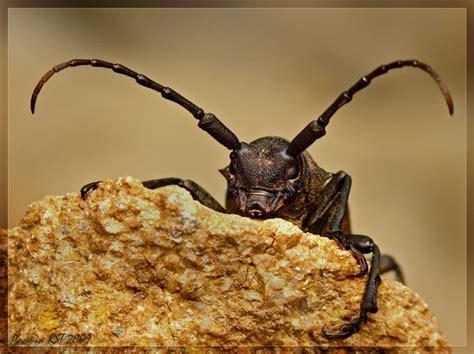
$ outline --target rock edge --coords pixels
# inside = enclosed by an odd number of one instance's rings
[[[310,346],[447,347],[447,343],[427,306],[418,295],[400,283],[384,279],[379,289],[379,313],[370,315],[360,332],[344,340],[328,341],[320,334],[324,325],[334,329],[357,315],[366,277],[354,277],[360,267],[350,253],[340,249],[336,243],[326,238],[303,232],[289,222],[279,219],[260,221],[215,212],[192,200],[188,192],[178,187],[167,187],[152,191],[144,188],[139,181],[128,177],[105,182],[84,201],[75,193],[54,197],[47,197],[30,205],[19,226],[9,231],[9,344],[15,344],[134,345],[185,346]],[[47,342],[57,333],[69,335],[77,342],[65,344],[64,339],[56,343]]]

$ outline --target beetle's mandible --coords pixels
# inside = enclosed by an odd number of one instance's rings
[[[351,177],[344,172],[329,173],[316,164],[306,150],[313,142],[326,134],[325,128],[336,111],[351,100],[354,94],[368,86],[375,77],[385,74],[391,69],[409,66],[421,69],[429,74],[436,82],[441,90],[448,105],[449,113],[453,115],[453,102],[448,89],[439,76],[430,66],[417,60],[399,60],[379,67],[361,78],[347,90],[342,92],[330,106],[316,119],[312,121],[291,141],[278,137],[264,137],[248,143],[243,142],[212,113],[208,113],[172,89],[164,86],[124,66],[97,59],[74,59],[55,66],[42,77],[35,88],[31,100],[31,109],[33,114],[37,98],[44,84],[56,73],[68,67],[87,65],[111,69],[115,72],[131,77],[141,85],[161,93],[163,97],[178,104],[190,112],[198,121],[198,126],[231,151],[229,165],[220,171],[226,179],[228,185],[225,209],[209,193],[193,181],[176,178],[166,178],[144,181],[143,186],[153,189],[168,185],[178,185],[188,190],[195,200],[219,212],[234,213],[253,218],[264,219],[277,217],[289,220],[304,230],[333,239],[343,248],[350,251],[358,260],[362,266],[361,275],[369,273],[362,298],[358,317],[334,330],[323,329],[323,335],[329,339],[346,338],[359,331],[368,318],[368,313],[377,313],[377,290],[381,280],[380,274],[392,270],[396,272],[398,280],[403,281],[403,277],[399,266],[392,257],[380,254],[379,248],[369,236],[351,234],[347,209],[347,203],[351,185]],[[97,187],[100,181],[86,184],[81,190],[82,197],[86,198],[88,193]],[[370,268],[367,264],[364,254],[372,254]]]

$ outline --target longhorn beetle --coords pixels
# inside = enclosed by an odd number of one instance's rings
[[[417,60],[399,60],[380,66],[360,79],[347,90],[342,92],[330,106],[316,119],[312,121],[291,141],[278,137],[271,136],[260,138],[250,143],[240,142],[236,135],[228,128],[212,113],[208,113],[172,89],[164,86],[124,66],[97,59],[74,59],[55,66],[43,76],[36,86],[31,98],[31,110],[34,115],[36,100],[44,84],[56,73],[68,67],[87,65],[111,69],[115,72],[135,79],[138,84],[159,92],[163,97],[176,103],[191,113],[198,121],[198,126],[231,151],[229,165],[220,171],[227,180],[226,208],[222,207],[207,191],[193,181],[176,178],[166,178],[144,181],[143,185],[151,190],[168,185],[177,185],[187,189],[195,200],[216,211],[231,213],[258,219],[283,218],[299,226],[302,230],[327,237],[334,240],[343,248],[351,252],[361,265],[362,270],[360,275],[368,274],[358,317],[332,331],[323,328],[323,335],[329,339],[346,338],[359,331],[363,323],[367,322],[368,313],[377,313],[377,292],[381,279],[380,274],[392,270],[396,272],[398,280],[403,281],[403,276],[399,266],[393,258],[387,255],[381,255],[378,247],[369,236],[351,234],[347,206],[351,183],[351,177],[345,172],[330,173],[319,167],[306,150],[312,143],[326,134],[325,128],[336,111],[351,100],[353,95],[370,84],[371,80],[393,69],[408,66],[419,68],[426,72],[435,80],[442,92],[449,108],[449,113],[453,115],[453,102],[448,89],[439,76],[430,66]],[[81,196],[85,199],[90,191],[96,188],[100,181],[87,184],[81,188]],[[364,254],[372,254],[369,269]]]

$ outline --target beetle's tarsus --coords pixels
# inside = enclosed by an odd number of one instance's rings
[[[94,190],[97,189],[99,183],[103,182],[101,181],[95,181],[97,182],[92,182],[85,185],[80,189],[81,198],[84,200],[86,200],[89,193]]]
[[[356,333],[360,331],[362,324],[367,322],[367,314],[362,312],[358,319],[356,319],[339,327],[338,331],[329,331],[323,328],[322,332],[324,337],[327,339],[343,339],[347,338]]]

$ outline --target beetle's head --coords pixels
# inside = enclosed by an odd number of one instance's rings
[[[302,160],[299,156],[295,157],[287,153],[288,142],[282,138],[272,137],[266,137],[254,141],[249,144],[241,143],[239,148],[232,151],[230,155],[230,165],[220,171],[226,178],[228,182],[228,189],[238,206],[242,214],[259,218],[264,218],[270,216],[282,206],[285,200],[292,198],[297,190],[301,180]]]

